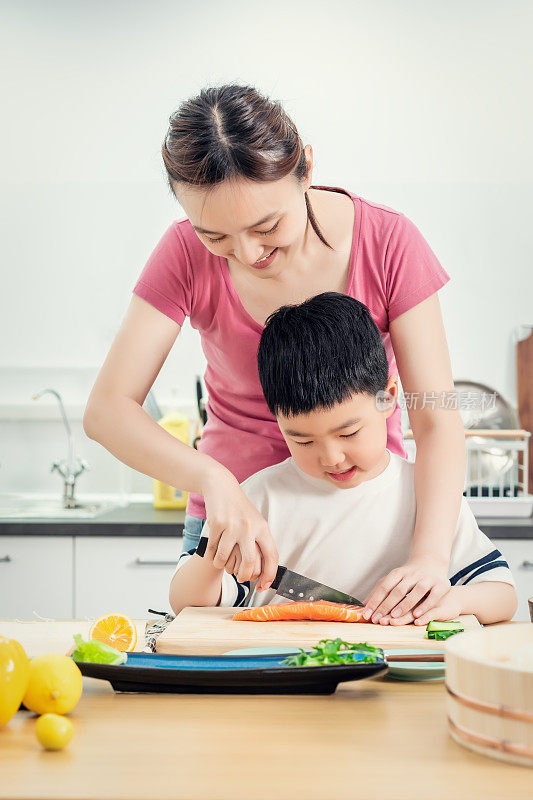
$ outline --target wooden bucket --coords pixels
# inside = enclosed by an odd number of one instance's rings
[[[495,758],[533,767],[533,625],[526,623],[502,625],[457,635],[447,641],[445,654],[448,721],[451,736],[460,744],[479,753]],[[520,649],[528,646],[527,653],[522,653],[522,664],[515,660],[520,657]]]

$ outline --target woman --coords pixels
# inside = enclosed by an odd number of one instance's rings
[[[84,419],[85,432],[132,468],[190,492],[183,548],[195,548],[206,516],[210,527],[208,554],[221,569],[239,553],[238,581],[258,579],[258,589],[267,589],[276,573],[277,553],[267,525],[239,488],[239,480],[290,455],[264,400],[257,375],[256,352],[265,318],[283,304],[299,302],[323,291],[345,292],[366,303],[379,326],[389,358],[390,374],[398,372],[405,392],[417,397],[428,390],[437,395],[454,389],[437,292],[450,279],[415,226],[404,215],[364,200],[341,188],[312,186],[313,152],[308,144],[305,149],[294,125],[282,108],[249,87],[229,85],[204,90],[173,113],[162,151],[169,184],[188,217],[172,224],[155,248],[136,285],[130,307],[91,393]],[[464,434],[460,414],[435,403],[418,402],[408,411],[417,446],[416,476],[417,518],[413,550],[409,562],[379,582],[367,599],[367,617],[387,623],[392,615],[400,621],[413,607],[417,616],[432,609],[448,589],[449,556],[463,488],[465,464]],[[166,433],[141,407],[176,338],[186,315],[199,331],[207,360],[208,420],[197,452]],[[399,408],[388,420],[388,448],[404,456]]]

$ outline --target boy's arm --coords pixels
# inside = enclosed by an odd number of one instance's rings
[[[185,606],[215,606],[221,603],[223,570],[214,567],[212,562],[193,553],[175,573],[171,581],[169,592],[169,600],[173,613],[178,614]]]
[[[169,591],[169,604],[176,615],[186,606],[238,606],[243,604],[250,592],[250,581],[238,581],[234,573],[239,571],[231,566],[221,567],[215,566],[213,559],[206,554],[202,557],[192,550],[181,554],[174,574],[171,580]],[[202,536],[209,536],[209,526],[207,523],[202,530]],[[260,552],[256,544],[256,558],[261,561]]]
[[[518,603],[515,588],[510,584],[497,581],[484,581],[464,586],[455,586],[449,591],[455,593],[461,606],[460,614],[474,614],[482,624],[487,624],[510,620],[516,611]]]

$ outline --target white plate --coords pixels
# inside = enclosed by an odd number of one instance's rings
[[[388,677],[404,680],[414,681],[425,680],[438,680],[444,678],[445,672],[445,662],[396,662],[389,662]],[[384,648],[385,656],[392,655],[423,655],[421,654],[435,655],[442,651],[423,649],[396,649]]]

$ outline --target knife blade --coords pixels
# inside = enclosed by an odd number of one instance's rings
[[[346,593],[306,577],[279,564],[276,575],[269,588],[274,589],[276,593],[291,600],[312,602],[319,600],[327,600],[333,602],[358,606],[364,605],[360,600]],[[201,537],[195,553],[203,558],[208,542],[208,537]]]

